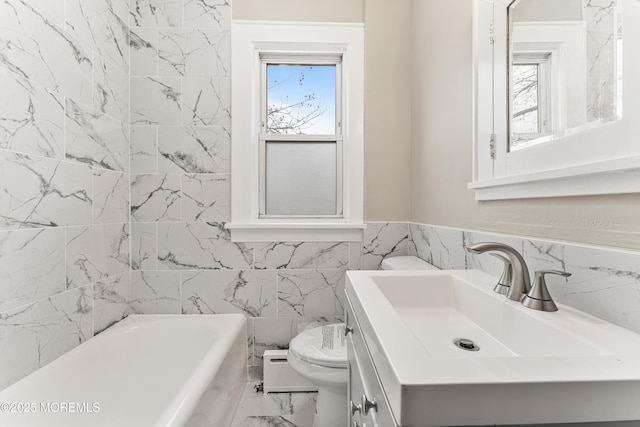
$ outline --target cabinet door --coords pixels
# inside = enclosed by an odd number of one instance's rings
[[[349,370],[349,382],[348,387],[350,422],[348,427],[396,427],[397,425],[394,420],[384,392],[357,321],[348,302],[346,313],[346,323],[353,331],[347,335],[347,343]],[[365,415],[362,408],[364,398],[376,403],[376,407],[369,409]],[[352,408],[359,408],[355,413],[351,416]]]
[[[363,427],[363,420],[361,412],[361,398],[365,393],[365,389],[359,364],[355,355],[352,337],[348,335],[347,339],[348,351],[348,395],[349,427]]]

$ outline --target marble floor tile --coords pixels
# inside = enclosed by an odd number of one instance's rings
[[[313,423],[313,415],[302,415],[300,416],[292,415],[290,416],[254,416],[234,420],[232,427],[312,427]]]
[[[242,400],[237,410],[232,426],[233,427],[312,427],[315,409],[317,393],[313,392],[309,393],[304,392],[292,393],[270,393],[266,395],[254,389],[258,382],[254,381],[248,383]]]

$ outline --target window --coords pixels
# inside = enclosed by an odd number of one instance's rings
[[[511,92],[513,110],[511,114],[512,137],[510,149],[516,149],[524,145],[528,141],[544,136],[551,135],[553,131],[552,99],[550,61],[551,53],[541,53],[540,54],[514,55],[512,70],[512,88]]]
[[[234,21],[232,28],[232,218],[228,226],[233,241],[360,241],[363,227],[363,185],[364,33],[362,24],[338,24]]]
[[[637,54],[640,26],[622,24],[640,20],[640,11],[635,0],[616,0],[596,10],[586,3],[575,2],[577,12],[565,17],[566,10],[560,7],[547,7],[536,1],[495,0],[491,2],[477,2],[474,11],[474,158],[472,179],[467,188],[474,190],[476,200],[493,200],[611,194],[640,193],[640,147],[637,137],[640,132],[640,97],[634,95],[640,86],[640,58]],[[514,105],[512,77],[523,69],[536,75],[536,99],[530,99],[529,105]],[[531,107],[528,125],[515,132],[513,113],[517,110],[526,113]],[[551,52],[548,67],[531,55]],[[543,85],[551,90],[545,101]],[[520,55],[530,55],[529,59],[521,61]],[[521,7],[526,4],[532,5],[533,9]],[[551,127],[543,125],[550,119]],[[534,136],[536,129],[542,135]]]
[[[341,98],[340,83],[341,77],[341,57],[311,57],[295,55],[281,56],[261,55],[261,79],[262,93],[260,125],[260,218],[299,217],[304,216],[309,218],[340,217],[342,213],[342,142],[340,114]]]

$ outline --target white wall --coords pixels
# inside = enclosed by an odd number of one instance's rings
[[[411,145],[411,28],[408,24],[411,18],[411,0],[394,0],[393,7],[389,7],[389,2],[381,0],[366,0],[365,25],[365,220],[370,221],[401,221],[410,219],[411,182],[410,184]]]
[[[338,22],[363,22],[364,16],[364,0],[239,0],[233,0],[233,19],[248,20],[272,20],[295,21]]]
[[[472,0],[413,0],[411,13],[413,34],[412,117],[412,168],[411,218],[414,222],[508,233],[576,242],[640,249],[640,194],[481,202],[476,202],[472,191],[466,189],[466,184],[471,180],[472,132],[472,61],[471,54],[472,28]]]

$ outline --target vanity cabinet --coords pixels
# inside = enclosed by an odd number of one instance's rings
[[[349,427],[399,427],[394,419],[389,405],[369,352],[368,348],[350,302],[347,296],[346,313],[347,337],[348,361],[348,395]]]

